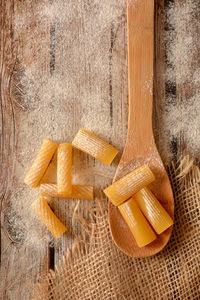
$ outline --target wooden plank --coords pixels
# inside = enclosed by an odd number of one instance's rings
[[[25,157],[29,147],[29,140],[24,140],[24,134],[30,135],[31,128],[26,121],[32,121],[29,117],[29,102],[26,107],[15,92],[18,81],[15,77],[15,72],[19,70],[20,51],[24,51],[27,36],[31,34],[33,29],[29,26],[26,30],[26,35],[20,35],[20,41],[14,29],[14,22],[15,14],[23,13],[29,15],[29,11],[25,9],[26,3],[10,0],[9,1],[3,0],[1,3],[1,42],[0,61],[1,93],[0,97],[1,103],[1,126],[0,124],[1,132],[1,180],[0,184],[1,204],[1,295],[2,299],[29,299],[31,288],[27,286],[30,283],[36,282],[41,274],[45,274],[49,268],[49,247],[46,241],[34,248],[34,240],[31,241],[29,231],[31,224],[28,223],[30,205],[36,194],[31,195],[32,192],[23,185],[24,170],[28,167]],[[23,66],[34,58],[29,54],[23,56],[24,62]],[[26,217],[22,221],[22,216]],[[37,39],[33,42],[38,43]],[[50,59],[46,56],[47,61]]]
[[[172,2],[171,0],[157,0],[155,3],[155,57],[154,82],[154,94],[153,117],[153,128],[155,140],[159,153],[165,165],[168,163],[170,157],[176,160],[177,158],[177,139],[171,140],[167,135],[165,125],[166,127],[166,113],[169,103],[165,100],[169,97],[171,97],[175,90],[169,89],[168,84],[166,80],[166,70],[167,66],[166,57],[166,35],[167,27],[166,10]]]
[[[128,104],[127,93],[126,27],[125,16],[122,14],[119,24],[110,24],[109,28],[105,28],[105,32],[100,31],[98,37],[97,29],[103,27],[97,19],[94,27],[92,26],[95,18],[95,12],[91,11],[89,16],[85,9],[85,1],[80,1],[78,6],[75,10],[73,22],[66,23],[67,32],[63,32],[62,24],[56,23],[52,24],[55,45],[54,47],[55,65],[52,74],[56,80],[62,73],[61,82],[64,82],[69,75],[69,81],[64,83],[68,85],[67,90],[71,87],[72,95],[67,95],[65,85],[60,85],[61,97],[59,104],[62,114],[62,119],[57,118],[56,128],[54,132],[55,136],[59,135],[62,141],[70,142],[80,127],[82,127],[92,131],[118,148],[122,152],[126,137]],[[100,189],[110,182],[115,172],[116,167],[119,157],[110,167],[106,166],[74,148],[73,153],[73,182],[76,184],[90,184],[94,186],[96,198],[101,197]],[[63,201],[59,199],[54,206],[56,214],[63,220],[67,220],[69,231],[58,243],[55,243],[55,263],[57,263],[68,247],[72,247],[74,238],[80,234],[80,226],[75,221],[72,228],[72,213],[71,208],[79,204],[77,200]],[[63,127],[62,120],[65,119],[65,131],[58,129]],[[88,202],[80,201],[80,203],[90,206],[93,202]],[[84,31],[84,26],[91,26],[89,31]],[[67,3],[64,5],[66,12],[68,9]],[[54,95],[54,103],[56,103],[56,95]],[[84,212],[84,217],[87,217],[87,212]],[[68,111],[64,108],[68,106]]]
[[[175,26],[177,37],[176,46],[178,59],[174,64],[178,79],[176,81],[176,91],[177,105],[179,105],[181,111],[181,106],[187,103],[192,103],[192,105],[195,105],[196,98],[198,98],[198,92],[199,87],[195,80],[193,74],[198,73],[199,75],[200,61],[199,57],[200,49],[200,45],[198,41],[200,37],[200,28],[199,24],[200,12],[200,6],[198,1],[193,3],[189,0],[184,0],[182,1],[174,2],[174,7],[178,10],[180,15],[180,7],[186,7],[185,15],[182,21],[182,26],[177,22]],[[198,156],[199,149],[198,140],[194,145],[187,141],[192,141],[192,134],[195,136],[195,131],[198,131],[197,124],[192,128],[190,124],[190,136],[188,136],[187,124],[188,120],[184,120],[184,116],[182,121],[185,125],[177,138],[177,144],[178,152],[179,156],[183,156],[188,155],[191,157],[195,158],[197,163],[199,163],[199,154]],[[185,57],[181,57],[181,55],[178,51],[182,51],[180,50],[181,45],[185,53]],[[190,49],[190,54],[186,49],[188,40],[191,40],[193,47],[189,44],[187,49]],[[183,35],[185,42],[181,44]],[[188,111],[190,109],[188,104]],[[197,118],[194,116],[194,120]],[[198,109],[196,107],[196,112]],[[198,136],[195,137],[198,139]]]
[[[2,144],[7,146],[2,150],[4,169],[9,173],[3,174],[2,193],[7,189],[8,196],[2,211],[2,266],[2,294],[5,299],[29,299],[30,290],[25,284],[36,282],[40,274],[46,273],[49,268],[54,268],[54,265],[72,243],[75,236],[80,234],[80,226],[76,223],[72,225],[72,206],[77,204],[77,200],[56,200],[50,204],[55,212],[69,228],[68,234],[58,241],[53,241],[53,247],[49,247],[48,232],[41,226],[39,221],[33,222],[30,205],[37,195],[37,190],[33,191],[23,185],[24,174],[27,170],[43,138],[47,136],[59,142],[66,141],[71,141],[80,126],[86,127],[113,144],[122,151],[126,136],[127,120],[127,76],[126,53],[126,26],[124,14],[117,26],[113,24],[102,29],[100,42],[96,33],[99,24],[91,30],[89,39],[94,35],[98,41],[96,46],[94,38],[87,54],[87,42],[88,38],[84,33],[84,24],[87,20],[87,12],[83,16],[80,8],[85,6],[84,0],[78,8],[79,17],[66,24],[66,33],[62,35],[58,23],[54,24],[48,13],[44,23],[40,21],[39,3],[16,1],[2,1],[2,22],[10,22],[5,31],[11,41],[15,39],[18,46],[17,54],[14,58],[14,72],[8,86],[2,92],[1,97],[8,96],[6,100],[2,99],[4,116],[12,116],[10,120],[4,118],[2,124],[6,137]],[[96,196],[100,196],[100,188],[110,181],[115,171],[117,161],[109,168],[80,152],[74,149],[74,158],[73,183],[94,184]],[[72,40],[79,48],[74,54],[70,48]],[[38,228],[39,232],[37,237],[30,226]],[[30,229],[31,239],[26,240],[27,229]],[[8,52],[2,58],[3,63],[8,60]],[[38,79],[38,85],[34,85],[29,81]],[[46,174],[45,180],[55,180],[50,176]],[[103,43],[103,52],[97,49]],[[69,72],[69,81],[66,81],[66,72]],[[27,210],[27,217],[24,216],[24,205]],[[51,166],[55,173],[55,160]],[[33,66],[38,67],[38,73],[34,70]],[[83,51],[85,56],[79,57]],[[6,80],[5,73],[1,77]],[[13,180],[9,184],[8,177]],[[37,239],[42,243],[39,247]],[[94,202],[88,202],[89,207]],[[44,232],[45,239],[41,240]],[[11,26],[13,30],[11,35]]]
[[[3,299],[28,299],[30,291],[26,286],[27,282],[36,282],[40,273],[46,273],[49,268],[53,268],[67,248],[72,246],[74,238],[80,234],[80,226],[75,222],[72,230],[72,221],[73,209],[78,204],[78,200],[56,200],[51,204],[56,213],[69,228],[68,234],[58,241],[53,241],[53,247],[49,247],[50,236],[41,224],[31,216],[30,221],[25,216],[25,226],[20,218],[20,210],[26,209],[31,214],[28,208],[37,195],[37,190],[32,192],[22,184],[24,173],[28,168],[43,138],[48,137],[61,142],[70,142],[80,127],[85,127],[116,146],[122,152],[126,137],[128,113],[127,48],[125,2],[112,1],[113,9],[121,5],[121,13],[114,15],[113,19],[106,15],[107,6],[110,2],[105,2],[101,7],[106,19],[96,17],[95,7],[83,0],[79,1],[68,1],[60,0],[61,11],[54,10],[55,1],[51,0],[31,1],[9,0],[1,0],[1,49],[0,53],[1,91],[1,118],[0,122],[1,136],[1,154],[0,158],[1,174],[0,190],[1,198],[1,283]],[[165,80],[165,45],[163,45],[164,36],[165,8],[172,1],[156,0],[155,28],[156,32],[155,49],[155,71],[156,75],[154,89],[154,131],[156,142],[162,157],[166,161],[165,151],[168,138],[165,134],[164,119],[166,104],[165,99],[168,92]],[[105,166],[75,149],[73,155],[73,184],[91,184],[95,186],[96,199],[101,195],[100,189],[111,182],[118,160],[110,167]],[[175,158],[177,153],[177,147],[183,153],[190,153],[189,145],[185,145],[183,138],[177,137],[172,143]],[[24,239],[30,226],[38,228],[38,236],[32,231],[32,241],[28,238],[29,243]],[[185,87],[179,87],[178,94],[185,95]],[[80,203],[90,206],[95,202],[80,201]],[[56,169],[54,160],[51,166],[54,174]],[[47,175],[46,179],[51,181],[57,179]],[[31,80],[39,81],[36,85],[30,83]],[[37,241],[41,241],[41,245],[34,245]],[[21,78],[28,80],[21,83]],[[102,19],[107,23],[101,24]]]
[[[17,20],[17,27],[20,36],[18,58],[20,64],[28,69],[35,62],[45,78],[54,84],[49,86],[50,92],[47,93],[47,98],[40,99],[36,97],[28,102],[24,100],[23,94],[14,94],[13,98],[15,102],[13,107],[15,119],[15,150],[8,156],[8,149],[2,152],[8,158],[4,162],[5,166],[10,166],[8,159],[15,163],[15,168],[13,172],[15,179],[14,185],[10,189],[10,195],[22,185],[23,173],[28,168],[30,155],[25,154],[32,149],[32,158],[39,145],[40,141],[43,137],[47,136],[60,142],[70,141],[81,126],[93,131],[113,144],[122,152],[126,137],[128,113],[127,55],[127,36],[126,29],[125,6],[117,22],[110,22],[109,27],[102,28],[100,22],[92,26],[94,19],[84,11],[84,1],[80,2],[76,10],[75,17],[65,24],[65,31],[62,23],[56,22],[47,13],[46,35],[38,20],[37,15],[38,9],[36,5],[19,1],[4,1],[3,6],[7,13],[3,12],[2,20],[6,20],[14,13]],[[39,273],[47,271],[49,267],[53,268],[67,248],[72,246],[75,235],[80,235],[80,228],[76,222],[72,228],[72,213],[71,208],[78,204],[77,200],[61,200],[52,201],[52,206],[55,212],[69,228],[68,234],[58,241],[54,241],[54,247],[49,248],[48,243],[44,242],[39,252],[37,248],[30,249],[23,245],[10,242],[7,237],[6,232],[2,234],[2,274],[4,278],[2,284],[5,297],[27,299],[29,294],[25,286],[27,282],[34,282],[38,279]],[[118,160],[110,167],[105,166],[75,149],[74,158],[73,183],[90,184],[95,185],[95,195],[99,197],[101,188],[109,183],[115,171]],[[27,188],[23,194],[27,194],[28,200],[32,201],[37,194],[31,195]],[[46,115],[41,131],[36,123],[43,119],[44,110]],[[91,27],[86,34],[83,27],[87,25]],[[4,122],[4,126],[12,126],[10,122]],[[34,111],[38,105],[37,116]],[[11,238],[17,236],[14,231]],[[23,20],[21,28],[19,20]],[[20,176],[16,182],[16,174]],[[14,19],[10,18],[11,26]],[[39,48],[40,43],[44,49]],[[31,133],[34,137],[31,141]],[[92,205],[91,201],[86,205]],[[25,143],[28,138],[29,144]],[[29,95],[35,96],[33,92]],[[55,1],[50,1],[52,5]],[[41,55],[41,65],[39,65]],[[69,78],[66,82],[67,74]],[[10,106],[6,106],[7,111]],[[101,28],[100,32],[96,31]]]

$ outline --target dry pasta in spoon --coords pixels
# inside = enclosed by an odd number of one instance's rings
[[[155,179],[154,175],[150,169],[147,165],[143,165],[129,173],[105,189],[104,188],[104,192],[109,199],[113,204],[117,206],[121,204],[135,193],[139,191],[140,189],[154,181]]]
[[[167,212],[160,203],[150,190],[149,188],[145,187],[135,194],[133,197],[137,202],[142,212],[149,222],[158,235],[159,234],[160,234],[168,228],[173,225],[173,221],[172,219]]]
[[[139,247],[142,247],[147,245],[156,239],[156,236],[154,232],[145,218],[140,210],[138,205],[135,199],[131,198],[129,200],[118,206],[119,211],[129,227],[134,237],[136,242]]]

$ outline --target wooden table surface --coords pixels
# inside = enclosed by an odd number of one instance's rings
[[[58,241],[54,241],[42,224],[32,214],[30,206],[38,194],[37,190],[32,191],[23,184],[23,178],[45,136],[59,142],[70,142],[80,127],[85,127],[111,143],[119,149],[121,155],[126,139],[128,116],[127,52],[126,21],[126,1],[113,0],[115,7],[119,6],[116,14],[117,20],[110,18],[104,29],[100,23],[101,18],[88,21],[91,16],[84,7],[86,0],[77,0],[69,1],[69,6],[73,4],[77,7],[75,17],[69,22],[61,20],[62,27],[47,18],[43,20],[37,17],[41,10],[39,4],[50,5],[55,4],[53,0],[32,1],[12,0],[1,0],[1,13],[0,17],[1,33],[0,71],[1,75],[1,117],[0,121],[1,135],[1,181],[0,185],[1,209],[1,299],[29,299],[31,284],[36,282],[41,274],[45,274],[54,267],[67,248],[72,246],[74,238],[80,231],[79,225],[75,223],[72,230],[72,208],[76,205],[78,200],[56,200],[52,205],[57,215],[69,228],[68,232]],[[161,108],[166,106],[166,93],[183,94],[182,89],[176,90],[166,89],[166,83],[163,75],[165,71],[165,50],[164,43],[165,7],[172,1],[156,0],[155,29],[155,89],[154,122],[156,143],[162,154],[163,138],[169,139],[164,132],[162,123],[163,117]],[[80,152],[75,150],[73,154],[74,171],[73,169],[74,182],[82,184],[91,184],[95,186],[95,194],[98,199],[101,194],[101,188],[110,183],[115,172],[118,158],[111,167],[105,167],[100,163]],[[172,155],[176,158],[177,154],[190,152],[183,142],[183,136],[177,136],[171,142]],[[36,66],[35,75],[35,85],[28,82],[22,83],[21,79],[32,66]],[[109,0],[102,5],[105,14],[107,4],[112,2]],[[81,201],[86,205],[92,205],[92,203]],[[27,97],[23,89],[28,90]],[[41,84],[44,90],[41,95]],[[47,180],[54,180],[51,176]],[[102,29],[96,34],[98,28]]]

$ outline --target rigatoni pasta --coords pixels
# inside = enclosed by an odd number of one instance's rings
[[[147,165],[143,165],[129,173],[105,189],[104,192],[109,199],[113,204],[117,206],[119,205],[129,198],[135,193],[139,191],[140,189],[154,181],[155,179],[154,175],[150,169]]]
[[[40,150],[37,155],[33,163],[24,180],[25,183],[31,187],[34,188],[37,186],[44,174],[52,158],[52,157],[56,150],[58,145],[54,142],[46,138],[43,141],[43,143]]]
[[[74,139],[72,143],[73,146],[86,153],[90,155],[100,161],[108,165],[110,165],[113,160],[117,154],[118,150],[112,146],[92,133],[82,128],[78,131],[78,132]]]
[[[47,197],[65,198],[78,199],[82,199],[93,200],[94,197],[93,192],[93,187],[88,185],[72,185],[72,192],[71,194],[61,193],[59,194],[57,190],[57,185],[55,184],[41,184],[40,187],[40,194]]]
[[[63,143],[58,146],[57,155],[57,185],[58,193],[72,194],[72,182],[71,178],[72,158],[72,145],[68,143]]]
[[[149,188],[145,187],[135,194],[133,197],[137,202],[142,212],[156,232],[158,234],[160,234],[168,228],[173,225],[173,221],[172,219],[167,212],[160,203],[150,190]]]
[[[67,229],[65,225],[58,219],[49,206],[47,202],[44,198],[44,197],[40,195],[40,198],[33,203],[32,206],[36,214],[40,217],[43,222],[51,232],[53,234],[55,238],[59,238]]]
[[[138,205],[135,199],[131,198],[129,200],[118,206],[118,208],[122,216],[129,227],[134,237],[136,242],[139,247],[143,247],[154,241],[156,238],[156,236],[154,232],[148,223],[144,216],[140,210]]]

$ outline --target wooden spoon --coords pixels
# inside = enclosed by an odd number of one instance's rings
[[[156,181],[149,187],[167,211],[172,218],[174,211],[174,203],[173,196],[168,176],[159,155],[155,144],[152,127],[153,83],[154,47],[154,0],[127,0],[128,45],[129,97],[129,109],[128,132],[125,148],[117,170],[116,175],[114,180],[118,179],[131,171],[138,166],[145,163],[149,166],[156,176]],[[109,221],[112,237],[118,247],[127,254],[134,257],[144,257],[153,255],[159,252],[167,243],[171,235],[172,227],[168,229],[160,235],[158,235],[156,240],[147,246],[140,248],[137,245],[127,225],[123,219],[117,207],[113,206],[111,202],[109,202],[108,212],[109,216]]]

